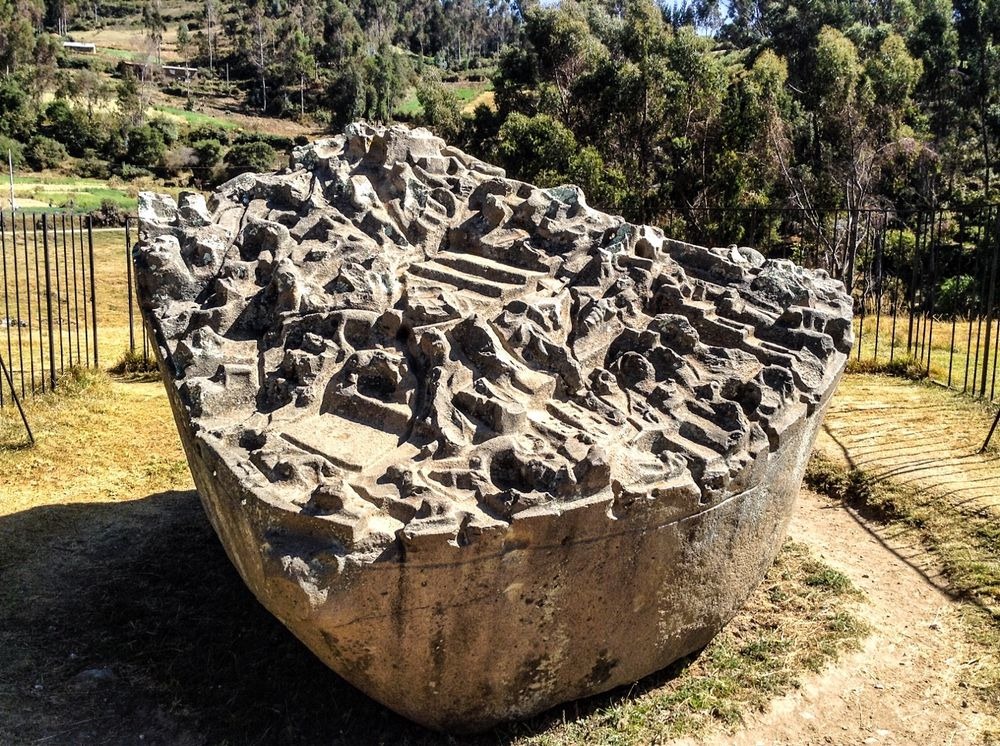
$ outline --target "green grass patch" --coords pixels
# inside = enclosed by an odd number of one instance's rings
[[[106,200],[125,210],[134,210],[137,206],[137,198],[130,195],[121,190],[105,187],[74,191],[62,191],[48,190],[29,193],[23,193],[19,196],[26,197],[48,203],[51,207],[27,207],[24,212],[35,213],[48,212],[54,209],[79,213],[89,213],[101,207],[102,203]]]
[[[35,173],[25,174],[15,173],[15,189],[18,193],[18,187],[25,185],[65,185],[69,188],[78,189],[106,188],[107,184],[104,180],[88,178],[80,178],[74,177],[70,178],[63,174],[45,173]]]
[[[136,51],[110,48],[99,48],[98,51],[97,56],[107,57],[117,59],[131,61],[136,60],[139,55]]]
[[[463,86],[452,87],[450,90],[463,104],[470,102],[484,92],[492,89],[492,85],[477,86],[479,87]]]
[[[412,117],[423,113],[423,109],[415,90],[410,90],[406,95],[403,100],[396,108],[396,113]]]
[[[205,124],[210,124],[231,130],[238,129],[241,125],[231,120],[195,111],[189,111],[183,108],[164,105],[154,107],[155,111],[181,119],[193,126]]]

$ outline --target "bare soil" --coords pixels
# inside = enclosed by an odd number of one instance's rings
[[[913,566],[915,548],[829,499],[803,489],[790,530],[791,537],[808,545],[823,562],[846,574],[867,597],[856,613],[874,629],[861,651],[849,654],[805,683],[799,690],[774,701],[769,712],[752,717],[736,735],[713,741],[744,746],[772,744],[978,744],[988,720],[962,686],[964,670],[976,664],[977,652],[967,639],[958,604],[938,588],[927,572],[934,564],[933,557],[924,556]]]

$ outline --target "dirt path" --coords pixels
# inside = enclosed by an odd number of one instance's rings
[[[807,545],[827,563],[845,573],[867,595],[858,612],[874,629],[863,650],[847,657],[807,681],[801,690],[775,701],[769,711],[754,718],[743,731],[723,742],[735,744],[980,744],[980,732],[993,722],[993,715],[980,713],[962,685],[978,660],[963,627],[960,606],[947,595],[939,567],[913,531],[899,525],[889,527],[874,525],[839,504],[804,489],[789,534]],[[816,447],[823,455],[882,479],[917,488],[924,500],[964,510],[1000,511],[1000,459],[995,453],[977,454],[991,418],[980,407],[945,390],[890,377],[858,375],[844,378],[832,404]]]
[[[960,683],[962,670],[975,656],[965,641],[957,605],[897,552],[913,550],[897,537],[871,530],[860,518],[832,501],[803,489],[790,530],[791,537],[806,544],[828,564],[845,573],[867,596],[857,611],[874,629],[861,651],[846,656],[806,682],[800,690],[775,700],[768,712],[755,717],[734,737],[712,741],[746,746],[768,744],[978,744],[984,718],[965,698]]]

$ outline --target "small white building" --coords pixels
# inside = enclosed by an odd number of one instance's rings
[[[164,65],[161,69],[166,77],[173,80],[179,79],[184,80],[191,80],[198,76],[198,69],[193,67]]]
[[[65,50],[72,52],[83,54],[96,54],[96,45],[93,43],[88,43],[68,41],[64,41],[62,45]]]

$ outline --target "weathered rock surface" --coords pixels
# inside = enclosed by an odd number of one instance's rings
[[[435,729],[476,730],[638,679],[707,644],[761,579],[781,542],[814,435],[852,344],[850,301],[837,281],[744,248],[708,249],[667,239],[659,230],[594,211],[575,187],[544,190],[514,180],[421,130],[351,125],[345,135],[300,148],[283,173],[238,176],[209,198],[142,196],[143,235],[134,253],[142,302],[195,480],[212,523],[241,575],[263,604],[335,671],[390,708]]]

